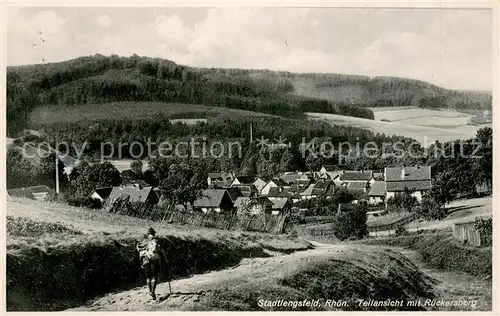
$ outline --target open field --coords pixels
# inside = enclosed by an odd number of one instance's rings
[[[313,113],[306,113],[310,119],[328,122],[333,125],[341,125],[350,126],[367,129],[375,133],[383,133],[387,135],[396,135],[415,139],[420,142],[423,146],[429,146],[437,140],[441,142],[450,141],[460,139],[468,139],[474,137],[478,128],[474,126],[464,126],[460,128],[449,129],[424,126],[411,125],[397,122],[388,122],[343,116],[333,114]]]
[[[160,115],[165,115],[172,119],[204,119],[221,115],[233,116],[237,117],[246,116],[270,116],[266,114],[243,110],[214,107],[192,104],[165,103],[151,102],[118,102],[114,103],[79,105],[68,107],[51,106],[37,107],[30,115],[30,126],[36,130],[41,124],[49,124],[59,122],[71,122],[81,120],[87,120],[96,121],[106,119],[145,119],[156,118]]]

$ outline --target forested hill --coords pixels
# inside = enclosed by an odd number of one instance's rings
[[[301,117],[302,112],[322,112],[373,119],[373,111],[363,107],[376,106],[403,106],[414,105],[428,107],[463,108],[491,108],[491,95],[484,93],[472,93],[446,90],[426,83],[413,80],[393,78],[377,78],[332,74],[299,74],[258,70],[196,68],[178,65],[168,60],[136,56],[126,57],[94,55],[57,63],[12,67],[7,68],[7,119],[9,132],[25,128],[29,114],[35,107],[56,105],[60,107],[85,104],[138,101],[173,102],[185,104],[188,112],[188,104],[202,104],[210,106],[240,109],[294,118]]]

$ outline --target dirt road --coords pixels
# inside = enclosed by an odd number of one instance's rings
[[[149,295],[146,286],[118,293],[111,293],[94,301],[86,306],[76,308],[69,311],[140,311],[181,310],[189,310],[193,303],[195,303],[207,292],[222,288],[229,288],[233,285],[240,284],[246,280],[254,280],[271,276],[285,275],[291,271],[296,270],[299,265],[306,265],[316,260],[320,260],[326,257],[337,256],[342,253],[352,251],[353,245],[338,245],[314,243],[315,249],[293,253],[289,255],[280,254],[269,258],[257,258],[245,259],[237,266],[227,269],[192,276],[185,279],[171,281],[172,295],[168,295],[169,291],[169,283],[162,283],[157,286],[157,302],[153,301]]]
[[[172,294],[169,295],[169,283],[162,283],[157,287],[158,301],[153,301],[148,294],[146,286],[118,293],[111,293],[92,302],[85,306],[73,309],[71,311],[154,311],[177,310],[192,310],[193,306],[205,295],[211,291],[222,288],[226,290],[246,280],[265,280],[266,276],[278,276],[285,275],[299,266],[310,264],[317,260],[335,257],[336,259],[354,255],[361,256],[359,249],[372,249],[378,251],[385,249],[400,252],[409,258],[412,262],[429,276],[437,280],[436,291],[438,299],[451,300],[465,299],[478,301],[476,309],[468,307],[469,310],[491,310],[491,282],[478,279],[463,273],[449,273],[427,268],[416,252],[403,249],[382,246],[353,245],[345,244],[339,245],[311,242],[316,248],[311,250],[298,252],[288,255],[278,255],[268,258],[259,258],[245,259],[238,265],[228,269],[206,273],[171,282]]]
[[[454,223],[470,221],[474,220],[477,216],[488,216],[492,214],[492,197],[479,198],[453,201],[447,205],[450,214],[444,219],[440,221],[413,221],[404,227],[409,231],[425,230],[436,229],[445,229],[452,228]],[[385,236],[394,234],[394,230],[389,231],[382,231],[370,233],[371,236]]]

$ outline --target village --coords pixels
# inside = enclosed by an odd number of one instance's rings
[[[264,214],[281,215],[299,213],[304,210],[296,206],[300,201],[322,198],[329,199],[339,190],[345,190],[357,197],[349,203],[339,203],[338,212],[351,210],[358,204],[366,204],[369,208],[368,217],[386,214],[388,199],[409,190],[419,203],[424,195],[431,187],[431,168],[427,166],[398,167],[381,170],[344,170],[338,165],[324,165],[317,172],[286,172],[276,177],[269,179],[259,176],[238,175],[232,172],[216,172],[208,173],[206,187],[191,206],[174,205],[175,209],[181,212],[218,213],[256,216]],[[168,203],[158,188],[150,186],[142,181],[135,182],[114,187],[96,188],[89,193],[88,198],[94,201],[108,211],[137,217],[148,218],[155,207]],[[53,190],[44,185],[7,190],[10,196],[46,200]]]

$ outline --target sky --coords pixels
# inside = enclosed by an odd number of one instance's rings
[[[340,73],[373,76],[393,76],[423,80],[446,88],[472,90],[492,90],[493,45],[492,36],[492,14],[491,10],[442,9],[262,8],[75,8],[30,8],[9,8],[7,15],[7,65],[18,65],[61,61],[94,54],[129,56],[133,54],[169,59],[179,64],[204,67],[267,69],[300,72]]]

